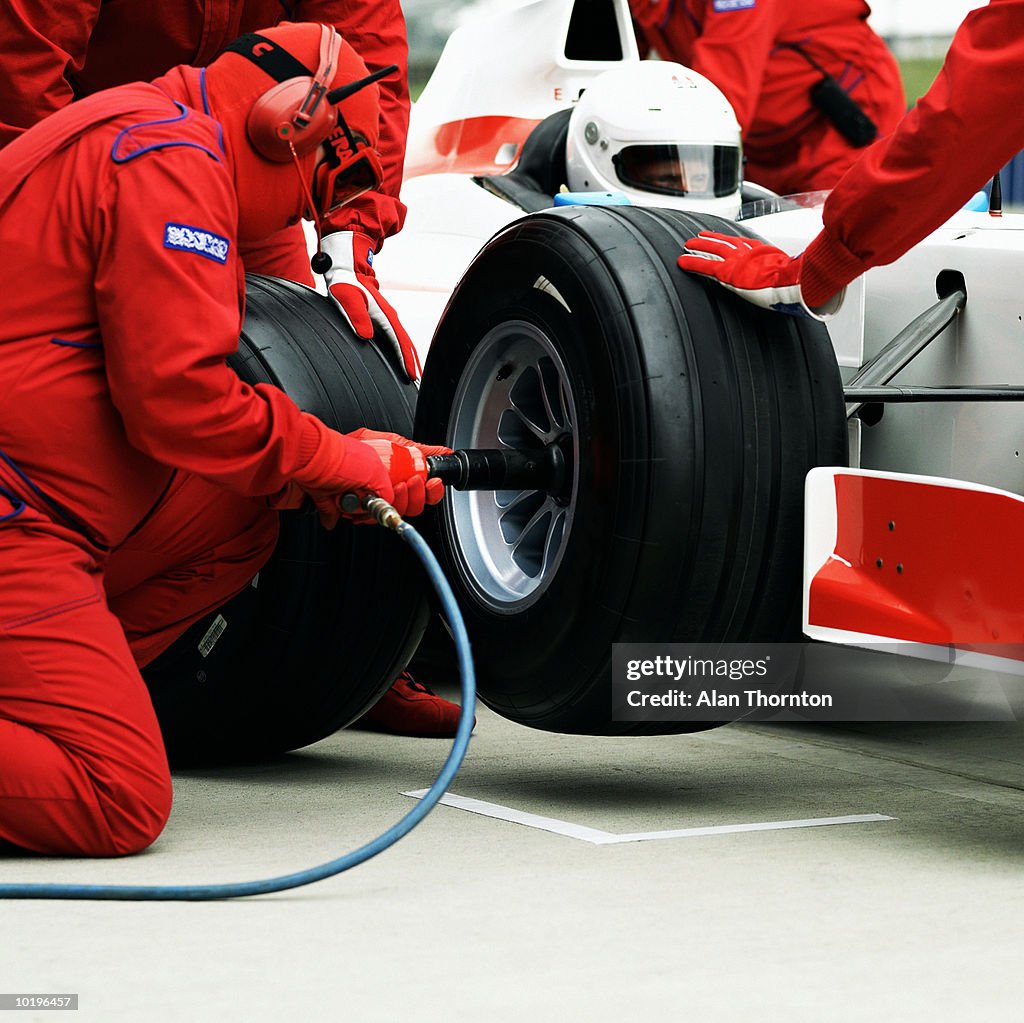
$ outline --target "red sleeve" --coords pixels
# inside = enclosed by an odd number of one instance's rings
[[[1024,0],[991,0],[988,6],[969,13],[955,37],[936,81],[891,135],[872,146],[835,187],[824,207],[824,231],[812,242],[803,258],[802,287],[810,305],[830,296],[872,266],[889,264],[946,221],[1008,161],[1024,148],[1024,122],[1019,113],[1024,106]]]
[[[257,242],[239,245],[239,251],[246,273],[265,274],[313,287],[315,283],[310,266],[310,255],[302,225],[294,225]]]
[[[245,495],[266,495],[280,490],[312,457],[320,436],[291,400],[276,387],[244,385],[224,361],[236,348],[241,325],[241,290],[235,233],[237,206],[229,171],[201,149],[179,145],[138,157],[119,167],[100,202],[97,222],[95,296],[110,391],[132,445],[162,463],[190,471]]]
[[[325,226],[328,231],[356,230],[369,236],[379,248],[385,238],[399,231],[404,221],[406,209],[399,199],[409,124],[410,104],[408,85],[408,48],[405,23],[399,0],[305,0],[297,5],[296,20],[320,21],[334,25],[362,58],[371,71],[392,64],[398,64],[398,72],[379,81],[381,106],[378,147],[384,170],[384,182],[380,191],[366,194],[333,215]]]
[[[41,119],[71,102],[74,96],[66,74],[81,70],[102,0],[4,0],[0,6],[0,146],[5,145]]]
[[[769,57],[784,14],[783,7],[786,0],[758,0],[753,4],[720,11],[715,10],[715,3],[710,0],[705,5],[703,26],[692,48],[690,59],[683,62],[713,82],[725,95],[733,107],[743,132],[747,133],[753,121]],[[685,17],[684,13],[679,11],[674,17]],[[669,59],[680,59],[673,55]]]

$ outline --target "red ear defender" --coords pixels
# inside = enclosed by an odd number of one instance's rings
[[[301,158],[313,152],[337,126],[337,109],[325,96],[334,76],[341,46],[340,36],[327,25],[321,25],[319,65],[315,76],[309,77],[307,73],[281,81],[266,92],[254,104],[247,118],[247,133],[254,150],[272,162],[285,163],[293,159],[293,153]],[[266,39],[254,43],[251,53],[237,51],[259,64],[272,46]]]

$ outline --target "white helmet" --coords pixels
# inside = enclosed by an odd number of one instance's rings
[[[713,213],[731,219],[740,212],[741,164],[740,128],[732,107],[718,88],[705,77],[674,62],[655,60],[627,62],[600,74],[586,89],[571,113],[567,142],[567,185],[572,192],[624,191],[634,203]]]

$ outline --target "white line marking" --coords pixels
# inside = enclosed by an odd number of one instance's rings
[[[875,813],[806,819],[699,827],[664,831],[616,834],[475,799],[448,793],[441,798],[440,803],[470,812],[546,831],[598,845],[692,837],[743,832],[829,826],[894,820],[898,818]],[[427,789],[402,792],[404,796],[419,799],[426,795]]]
[[[613,840],[617,842],[645,841],[687,837],[697,837],[706,835],[784,829],[815,827],[883,821],[897,819],[889,816],[874,813],[820,818],[700,827],[666,831],[628,834],[614,836]]]

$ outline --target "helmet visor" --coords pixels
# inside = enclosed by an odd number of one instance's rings
[[[613,157],[613,165],[621,182],[631,187],[659,194],[700,198],[719,198],[734,194],[740,188],[740,155],[737,146],[712,145],[642,144],[626,146]]]
[[[314,172],[313,191],[320,215],[325,216],[335,209],[346,204],[368,191],[380,189],[383,179],[383,169],[377,152],[360,139],[343,133],[337,133],[326,140],[327,157],[318,164]]]

